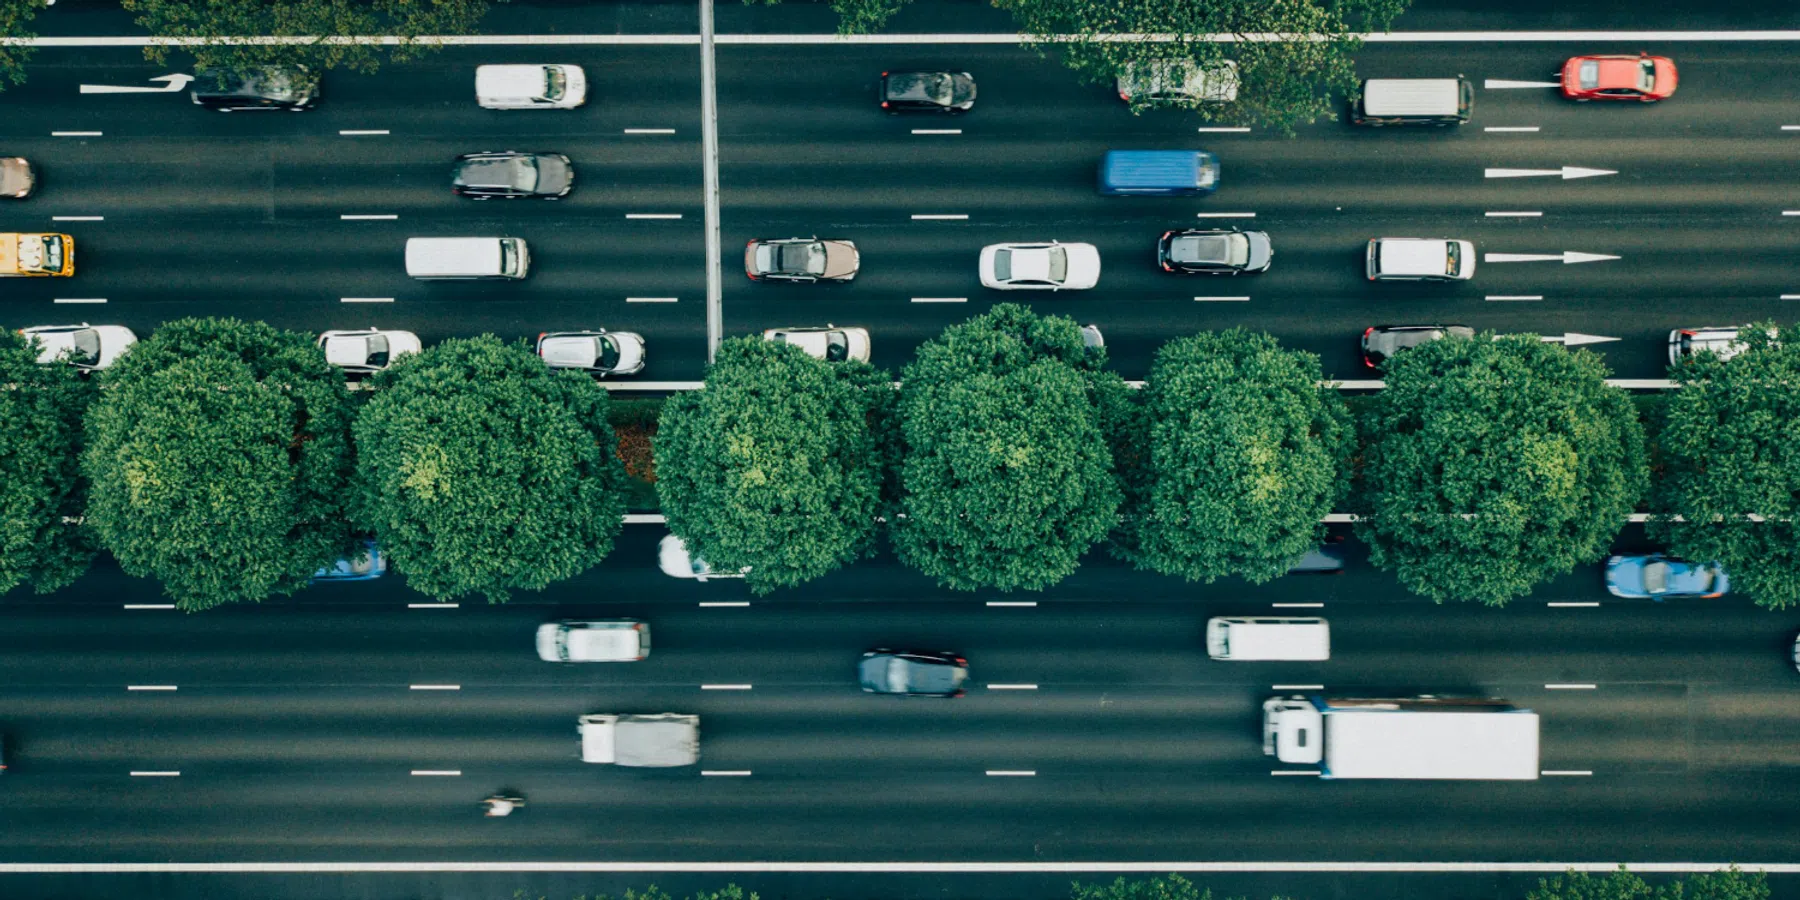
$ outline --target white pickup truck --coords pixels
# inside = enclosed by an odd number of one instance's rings
[[[676,767],[696,764],[699,759],[698,734],[699,716],[690,714],[665,713],[652,715],[591,714],[579,717],[578,732],[581,739],[581,753],[583,762],[636,767]]]

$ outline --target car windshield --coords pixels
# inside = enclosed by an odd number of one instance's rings
[[[1461,244],[1455,241],[1448,241],[1447,246],[1447,258],[1446,275],[1454,276],[1460,271],[1460,264]]]
[[[994,278],[1000,282],[1010,281],[1012,274],[1012,251],[1003,249],[997,251],[994,256]]]
[[[76,356],[75,361],[80,364],[89,365],[97,364],[100,356],[100,343],[98,333],[90,328],[74,332],[72,343]]]
[[[367,338],[365,344],[365,355],[367,364],[371,366],[385,367],[388,363],[390,351],[388,340],[382,335],[372,335]]]
[[[1639,61],[1637,84],[1637,89],[1646,93],[1653,91],[1655,83],[1655,68],[1654,61],[1646,58]]]
[[[1669,565],[1665,562],[1658,561],[1646,564],[1642,571],[1643,586],[1646,593],[1653,594],[1665,593],[1668,589]]]
[[[1585,60],[1580,63],[1577,71],[1578,85],[1584,89],[1592,89],[1598,87],[1598,78],[1599,64],[1597,60]]]
[[[617,343],[609,334],[595,337],[596,367],[604,369],[610,369],[617,366],[620,358],[620,351]]]
[[[1068,261],[1065,249],[1061,246],[1050,248],[1048,252],[1049,260],[1049,277],[1051,281],[1059,283],[1066,279],[1068,270]]]
[[[60,236],[47,236],[42,239],[43,255],[43,268],[52,271],[60,271],[63,266],[63,242]]]
[[[562,99],[565,94],[567,85],[567,76],[560,67],[550,66],[545,68],[546,85],[544,98],[553,101]]]
[[[848,344],[847,335],[842,332],[833,332],[827,335],[826,356],[827,361],[843,361],[848,358]]]

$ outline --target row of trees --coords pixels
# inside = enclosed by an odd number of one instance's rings
[[[1447,338],[1395,356],[1386,366],[1387,389],[1349,407],[1311,356],[1244,329],[1176,338],[1158,352],[1142,390],[1127,387],[1071,320],[1005,303],[926,342],[894,388],[891,375],[864,364],[819,361],[790,345],[743,338],[725,342],[701,389],[667,401],[653,449],[658,494],[670,528],[716,568],[746,569],[757,592],[801,584],[875,553],[886,539],[903,562],[953,589],[1042,590],[1062,581],[1098,546],[1146,570],[1206,583],[1228,574],[1266,583],[1323,538],[1323,516],[1347,508],[1375,563],[1421,596],[1501,604],[1604,554],[1633,509],[1660,509],[1651,532],[1682,556],[1720,561],[1766,606],[1800,603],[1800,456],[1790,433],[1800,417],[1800,335],[1746,330],[1748,349],[1728,361],[1705,355],[1677,369],[1683,385],[1644,417],[1594,354],[1518,336]],[[227,318],[169,322],[95,379],[35,362],[35,349],[11,331],[0,342],[0,591],[28,582],[44,592],[70,583],[103,547],[131,574],[157,578],[184,609],[291,593],[370,534],[414,587],[439,598],[538,589],[578,574],[608,555],[624,509],[624,476],[603,390],[582,374],[549,370],[528,349],[489,337],[452,340],[400,361],[353,393],[305,335]]]
[[[293,593],[317,570],[358,550],[361,535],[370,533],[415,589],[443,598],[475,593],[502,600],[511,589],[538,589],[586,570],[607,555],[623,518],[622,470],[607,417],[608,395],[584,374],[551,371],[529,350],[488,337],[451,340],[400,360],[372,380],[373,391],[352,393],[306,335],[233,319],[186,319],[165,324],[94,379],[83,379],[70,367],[36,365],[36,349],[12,331],[0,337],[0,591],[28,582],[41,592],[67,585],[84,571],[97,549],[109,550],[128,574],[159,579],[180,607],[190,610]]]

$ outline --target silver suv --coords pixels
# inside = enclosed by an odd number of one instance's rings
[[[1671,330],[1669,337],[1668,358],[1672,366],[1703,352],[1715,353],[1721,360],[1727,360],[1748,349],[1748,345],[1740,339],[1741,332],[1749,326],[1716,326]],[[1772,340],[1778,336],[1778,331],[1771,329],[1769,335]]]

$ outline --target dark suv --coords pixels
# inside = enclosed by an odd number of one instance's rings
[[[976,98],[976,87],[972,76],[965,72],[896,71],[882,73],[879,94],[881,107],[890,114],[911,111],[958,114],[971,110]]]
[[[319,79],[309,68],[296,66],[240,70],[219,70],[197,69],[190,95],[195,104],[221,112],[252,110],[272,110],[303,111],[316,105],[319,95]]]

